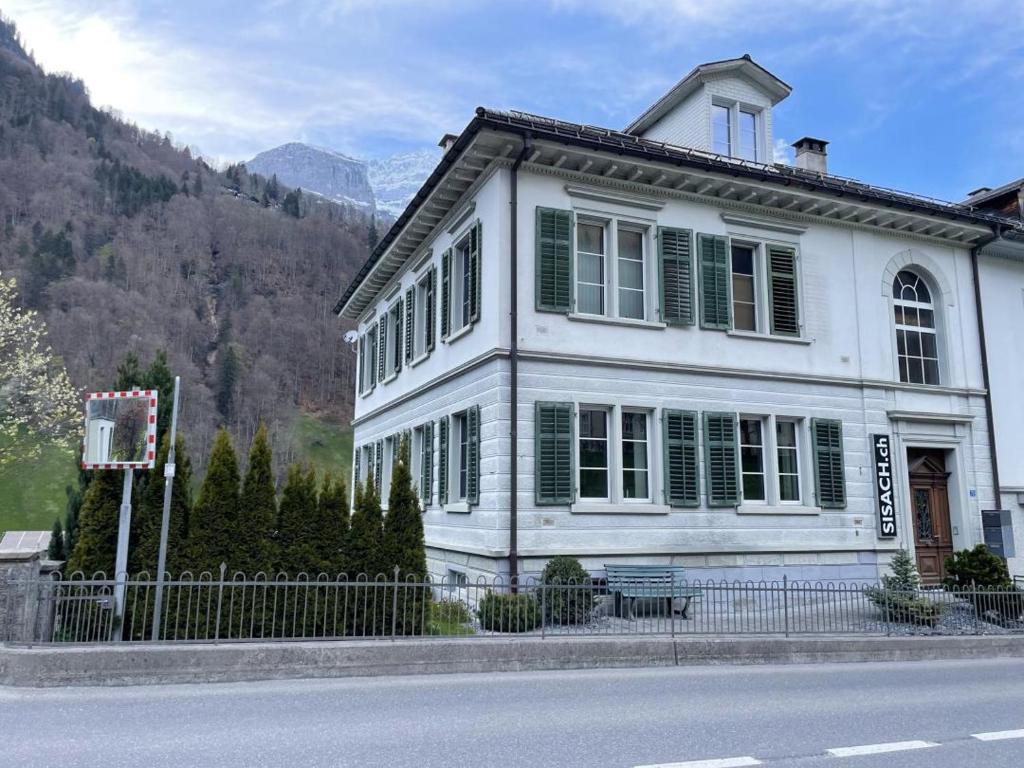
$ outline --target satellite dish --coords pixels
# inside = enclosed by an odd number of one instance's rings
[[[359,337],[358,332],[354,330],[350,330],[345,333],[343,337],[345,342],[349,344],[355,344]]]

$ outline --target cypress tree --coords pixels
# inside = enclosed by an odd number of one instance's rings
[[[123,471],[101,470],[93,473],[93,478],[84,495],[78,515],[78,533],[76,542],[66,567],[68,573],[79,571],[90,577],[99,571],[113,578],[115,564],[119,517],[119,509],[122,495]]]
[[[372,579],[384,571],[386,567],[384,562],[382,514],[372,471],[369,472],[365,486],[357,485],[356,496],[357,504],[351,517],[349,540],[350,566],[349,578],[353,580],[361,573]]]
[[[143,377],[143,386],[147,389],[158,390],[158,409],[156,439],[158,445],[162,443],[163,436],[169,428],[173,406],[173,394],[174,380],[168,364],[167,353],[163,350],[158,350]]]
[[[218,432],[211,451],[206,474],[189,521],[186,568],[196,574],[206,570],[218,578],[221,562],[227,563],[228,568],[227,574],[231,575],[236,558],[236,544],[238,531],[239,473],[236,455],[227,431],[222,427]]]
[[[150,473],[150,478],[133,513],[131,539],[129,551],[129,572],[133,574],[148,573],[151,579],[157,577],[160,533],[163,513],[164,482],[164,471],[169,455],[170,436],[168,432],[161,442],[154,469]],[[175,443],[175,475],[172,490],[165,569],[173,578],[177,577],[185,557],[183,550],[187,536],[189,518],[191,513],[191,463],[186,450],[183,436],[178,434]]]
[[[256,433],[249,455],[249,462],[240,497],[239,514],[238,569],[250,580],[259,572],[269,575],[275,563],[273,544],[274,527],[277,517],[276,491],[272,467],[272,455],[266,426],[262,423]]]
[[[323,570],[331,574],[332,578],[346,572],[346,565],[349,528],[349,513],[346,501],[346,487],[341,477],[336,480],[329,474],[325,474],[318,499],[317,512],[317,526],[320,530],[321,551],[320,556],[324,565]]]
[[[47,555],[49,560],[59,561],[64,559],[64,540],[63,529],[59,520],[55,518],[51,532],[51,538],[48,546]]]
[[[316,527],[317,503],[315,474],[312,469],[293,464],[289,468],[278,513],[279,569],[294,577],[301,572],[314,579],[324,566],[319,557],[316,538],[320,532]]]
[[[423,584],[427,576],[427,569],[423,526],[419,503],[408,464],[409,451],[408,440],[403,440],[400,448],[399,457],[392,471],[388,513],[384,521],[384,545],[385,561],[388,566],[389,580],[394,578],[393,569],[398,567],[398,580],[407,584],[398,589],[397,602],[398,614],[394,623],[397,633],[421,635],[428,619],[430,593],[429,588],[408,586],[408,582]]]
[[[128,352],[118,367],[115,389],[119,391],[129,390],[136,387],[142,386],[144,380],[138,357],[134,352]]]

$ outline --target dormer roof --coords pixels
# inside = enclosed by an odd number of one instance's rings
[[[770,98],[773,106],[791,94],[792,87],[755,62],[749,53],[737,58],[705,63],[697,66],[656,102],[624,129],[625,133],[640,135],[679,104],[711,77],[725,75],[740,75],[750,80]]]

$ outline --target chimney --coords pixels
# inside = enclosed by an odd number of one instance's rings
[[[447,132],[438,143],[438,146],[442,148],[443,153],[447,153],[450,148],[454,145],[458,137],[455,135]]]
[[[827,174],[827,154],[826,147],[829,142],[811,137],[805,137],[792,144],[796,151],[795,158],[795,164],[797,168],[823,174]]]

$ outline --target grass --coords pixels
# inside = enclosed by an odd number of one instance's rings
[[[463,603],[457,601],[443,600],[431,603],[430,617],[426,634],[433,636],[459,636],[474,635],[473,627],[467,625],[472,621],[468,610]]]
[[[336,477],[342,477],[348,486],[351,477],[353,437],[351,427],[337,423],[329,422],[307,413],[300,413],[294,423],[292,433],[292,445],[297,461],[311,464],[321,479],[326,472],[330,472]]]
[[[0,535],[7,530],[51,530],[54,520],[59,518],[63,522],[66,504],[65,486],[77,483],[76,457],[71,449],[54,446],[45,446],[37,459],[18,463],[0,470]]]

